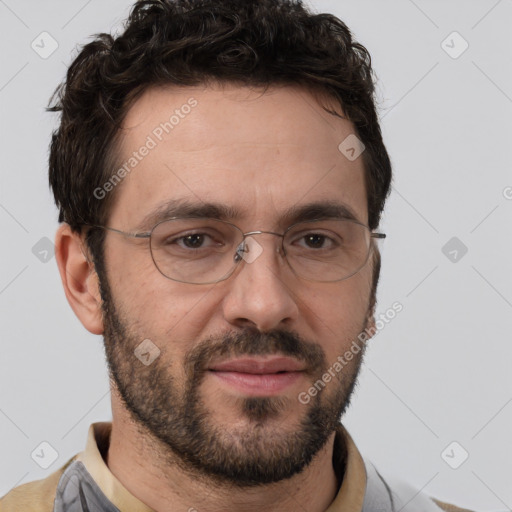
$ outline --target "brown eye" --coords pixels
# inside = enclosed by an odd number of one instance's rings
[[[316,234],[313,234],[303,237],[306,241],[306,243],[309,247],[314,248],[326,248],[322,246],[325,244],[324,243],[327,239],[327,237],[323,235]]]

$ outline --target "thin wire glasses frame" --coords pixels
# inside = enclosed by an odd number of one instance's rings
[[[290,268],[294,274],[303,279],[316,282],[337,282],[347,279],[360,271],[366,264],[373,248],[371,243],[368,244],[366,257],[362,260],[355,270],[343,277],[338,279],[325,281],[316,279],[311,279],[302,275],[296,271],[288,259],[284,243],[285,238],[288,232],[297,226],[316,222],[329,221],[334,221],[349,222],[360,226],[365,229],[369,236],[369,242],[372,239],[382,239],[386,238],[386,234],[377,232],[372,232],[368,226],[356,220],[344,218],[327,219],[323,218],[297,222],[289,226],[284,233],[279,233],[271,231],[256,230],[244,233],[238,226],[224,220],[201,217],[181,217],[177,216],[164,219],[155,224],[150,231],[140,232],[127,232],[112,227],[88,224],[88,227],[108,230],[130,238],[145,239],[150,239],[150,251],[153,262],[158,271],[165,277],[176,282],[181,282],[189,284],[212,284],[223,281],[229,278],[234,272],[243,258],[243,253],[247,252],[245,244],[247,237],[258,234],[271,234],[281,238],[281,247],[277,249],[282,255]],[[151,240],[154,232],[161,224],[177,220],[201,220],[218,223],[222,223],[235,229],[242,237],[241,241],[237,244],[232,267],[228,272],[218,279],[205,282],[197,282],[178,279],[168,276],[159,266],[155,258],[154,251]]]

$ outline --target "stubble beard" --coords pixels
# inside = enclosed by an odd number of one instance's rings
[[[214,358],[230,356],[279,354],[296,358],[304,362],[308,373],[310,385],[322,379],[328,367],[324,351],[319,345],[305,341],[294,332],[275,330],[264,333],[250,328],[201,341],[187,353],[183,364],[185,379],[181,383],[170,372],[164,343],[157,343],[162,353],[147,367],[134,356],[134,351],[144,338],[134,332],[126,319],[115,306],[107,280],[102,278],[101,290],[103,302],[104,340],[109,373],[124,406],[131,416],[141,435],[150,439],[150,445],[155,447],[154,457],[162,468],[174,466],[200,480],[242,488],[254,487],[281,481],[302,472],[325,445],[350,403],[364,355],[364,347],[336,377],[307,404],[300,404],[304,410],[299,420],[286,428],[279,420],[290,406],[290,398],[282,396],[262,397],[241,397],[236,400],[238,417],[246,420],[238,427],[215,424],[213,420],[214,411],[204,401],[201,385],[206,375],[208,363]]]

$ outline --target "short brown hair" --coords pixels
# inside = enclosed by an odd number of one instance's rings
[[[59,222],[66,222],[77,232],[85,225],[105,225],[116,190],[111,191],[104,199],[98,199],[93,192],[109,180],[115,171],[115,141],[124,118],[133,101],[150,86],[159,85],[189,86],[208,83],[212,80],[266,88],[273,85],[298,85],[322,91],[338,103],[355,128],[366,149],[363,153],[370,230],[378,226],[391,183],[391,163],[383,142],[374,99],[374,79],[370,56],[365,47],[353,40],[350,30],[341,20],[330,14],[314,14],[299,0],[141,0],[134,5],[122,33],[116,37],[103,33],[84,46],[69,68],[66,79],[55,92],[48,110],[61,112],[61,123],[52,136],[49,163],[49,180],[59,212]],[[102,230],[87,240],[95,261],[102,259]]]

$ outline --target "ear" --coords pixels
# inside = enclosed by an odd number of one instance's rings
[[[101,296],[99,290],[99,281],[92,262],[88,259],[85,244],[80,234],[72,232],[71,227],[65,223],[58,228],[55,239],[55,255],[66,297],[73,311],[87,330],[94,334],[102,335],[104,331],[101,304]]]

